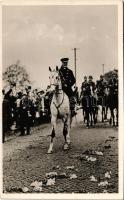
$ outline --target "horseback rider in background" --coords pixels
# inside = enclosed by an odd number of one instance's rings
[[[87,94],[88,85],[87,76],[84,76],[84,81],[82,82],[81,89],[81,96],[79,97],[83,96],[86,96]]]
[[[100,80],[97,81],[96,85],[97,91],[97,95],[103,97],[104,95],[104,91],[106,87],[106,81],[104,80],[104,76],[102,75],[100,75]]]
[[[117,94],[118,94],[118,80],[117,73],[113,72],[112,74],[112,78],[110,80],[108,84],[109,90],[110,88],[110,93]]]
[[[93,78],[90,74],[88,82],[90,95],[93,96],[94,96],[94,95],[96,88],[95,81],[94,83]]]
[[[73,73],[71,69],[68,68],[68,62],[69,58],[62,58],[61,60],[62,64],[60,70],[59,68],[59,72],[62,84],[62,88],[65,93],[66,93],[69,98],[70,104],[71,115],[72,117],[76,115],[77,113],[75,111],[75,100],[74,93],[72,89],[72,87],[75,83],[76,81]]]

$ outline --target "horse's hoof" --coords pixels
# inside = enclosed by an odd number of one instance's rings
[[[70,145],[71,143],[70,139],[67,139],[67,144]]]
[[[69,149],[69,145],[67,144],[68,143],[64,144],[64,150],[68,150]]]
[[[53,152],[53,150],[48,150],[47,154],[52,154]]]

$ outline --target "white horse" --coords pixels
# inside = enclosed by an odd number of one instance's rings
[[[71,116],[69,100],[68,96],[66,95],[62,89],[62,85],[59,73],[58,67],[57,66],[55,71],[55,68],[53,71],[49,66],[50,76],[50,83],[51,91],[53,91],[53,96],[50,109],[51,109],[51,120],[52,128],[50,144],[48,151],[49,154],[53,152],[53,140],[55,136],[56,131],[56,127],[57,119],[58,117],[62,119],[63,125],[63,133],[65,141],[64,147],[64,151],[65,150],[69,149],[70,139],[70,132]]]

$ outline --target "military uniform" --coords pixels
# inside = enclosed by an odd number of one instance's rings
[[[30,128],[32,124],[33,114],[33,105],[31,99],[29,99],[28,95],[24,95],[21,100],[20,105],[20,123],[21,135],[24,135],[25,129],[24,131],[25,127],[27,130],[27,134],[30,134]]]
[[[65,93],[66,93],[69,98],[70,104],[70,108],[73,113],[72,116],[75,115],[75,110],[74,112],[75,106],[75,102],[74,93],[72,89],[72,87],[75,83],[76,81],[73,73],[72,70],[71,70],[67,67],[67,63],[69,59],[67,58],[62,58],[61,61],[62,61],[62,65],[60,69],[59,68],[59,72],[62,84],[62,88]]]
[[[85,81],[82,83],[81,90],[81,95],[86,96],[89,94],[89,85],[87,81]]]
[[[70,69],[66,68],[63,67],[62,69],[61,67],[59,71],[62,83],[62,88],[65,93],[69,96],[73,96],[73,92],[72,87],[75,83],[75,78],[72,71]]]
[[[95,82],[94,82],[91,80],[89,80],[88,83],[87,92],[88,90],[88,95],[92,95],[91,92],[91,86],[92,88],[93,94],[95,91],[96,87]],[[92,76],[89,76],[89,78],[93,79]]]
[[[100,79],[102,80],[98,80],[96,85],[97,91],[97,95],[100,96],[104,96],[104,91],[106,87],[106,83],[104,79]]]
[[[118,79],[116,78],[112,78],[114,79],[110,79],[108,86],[110,89],[110,93],[114,94],[118,94]]]

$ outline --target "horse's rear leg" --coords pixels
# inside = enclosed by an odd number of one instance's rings
[[[52,131],[51,136],[50,145],[47,153],[50,154],[53,152],[53,140],[55,136],[56,126],[56,118],[52,118],[51,122],[52,124]]]
[[[104,120],[107,120],[107,118],[108,106],[107,107],[106,105],[105,110]]]
[[[64,150],[67,150],[69,148],[70,140],[70,117],[68,116],[64,123],[63,131],[64,139],[65,139]]]

